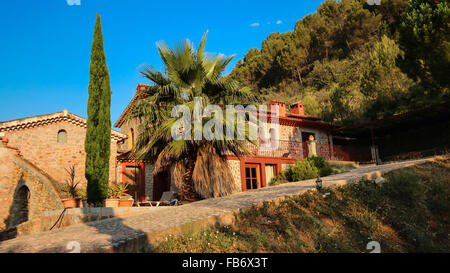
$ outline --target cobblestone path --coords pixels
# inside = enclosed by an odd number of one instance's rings
[[[0,252],[68,252],[68,243],[74,241],[79,244],[81,252],[136,252],[150,249],[159,240],[165,236],[189,229],[200,229],[209,224],[219,221],[225,224],[233,219],[233,213],[250,206],[260,204],[264,201],[278,200],[288,196],[300,194],[315,187],[315,179],[279,185],[235,194],[231,196],[204,200],[176,207],[155,207],[150,212],[119,218],[114,218],[71,226],[60,229],[23,236],[11,240],[0,242]],[[364,177],[374,179],[384,173],[392,170],[406,167],[425,162],[431,159],[422,159],[396,163],[358,168],[346,173],[325,177],[323,179],[323,186],[341,185],[359,180]]]

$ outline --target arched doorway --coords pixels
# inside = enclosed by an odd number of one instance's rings
[[[25,185],[20,187],[18,191],[16,193],[14,200],[14,207],[13,211],[14,215],[13,216],[14,220],[13,225],[15,226],[25,222],[28,221],[29,216],[30,202],[30,192],[27,186],[26,187]]]

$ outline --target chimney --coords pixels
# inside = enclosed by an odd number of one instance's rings
[[[270,111],[274,111],[274,109],[272,109],[272,106],[278,105],[279,109],[279,116],[281,117],[285,117],[286,115],[286,104],[282,102],[277,102],[279,101],[272,100],[270,103],[270,109],[271,107]]]
[[[142,84],[139,83],[136,89],[138,91],[143,91],[147,89],[148,87],[148,85]]]
[[[303,101],[300,101],[296,103],[291,105],[290,108],[291,113],[294,114],[300,115],[304,115],[304,106],[302,102]]]

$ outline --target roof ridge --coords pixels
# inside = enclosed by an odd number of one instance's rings
[[[63,111],[51,113],[50,114],[34,116],[20,119],[13,120],[2,122],[0,122],[0,132],[4,131],[8,131],[17,130],[35,127],[61,121],[66,121],[78,126],[86,128],[87,124],[87,119],[85,118],[69,112],[67,110],[63,110]],[[126,135],[112,128],[111,129],[111,134],[118,140],[122,138],[126,138]]]
[[[138,86],[136,87],[136,91],[133,96],[131,100],[127,105],[126,107],[117,120],[114,125],[114,127],[120,127],[124,122],[126,117],[131,110],[134,106],[135,101],[138,99],[138,95],[142,93],[138,92],[146,89],[147,88],[154,86],[155,85],[148,84],[144,84],[138,83]]]

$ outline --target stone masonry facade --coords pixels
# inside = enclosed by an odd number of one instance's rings
[[[62,120],[60,121],[52,122],[21,128],[11,130],[3,131],[3,136],[9,140],[9,145],[19,149],[23,157],[41,169],[58,182],[63,183],[68,179],[68,175],[65,169],[75,165],[76,176],[75,179],[80,182],[80,187],[85,187],[87,183],[85,177],[85,158],[84,143],[86,131],[84,124],[79,124],[71,122],[71,120]],[[120,181],[118,177],[121,166],[116,162],[117,150],[117,139],[111,138],[110,169],[109,178],[110,182]],[[58,133],[63,129],[66,133],[66,143],[58,143]],[[0,132],[2,132],[2,125],[0,122]]]
[[[31,232],[40,226],[40,220],[44,212],[54,210],[63,209],[61,199],[66,197],[61,193],[61,185],[67,181],[69,175],[65,170],[74,165],[76,173],[75,181],[79,183],[79,189],[85,188],[87,183],[85,177],[85,160],[84,143],[86,131],[86,119],[79,117],[64,110],[64,111],[51,114],[4,122],[0,122],[0,200],[1,204],[0,211],[0,237],[13,237]],[[110,183],[121,182],[121,165],[116,160],[118,142],[122,142],[127,137],[116,130],[111,130]]]
[[[13,232],[19,235],[22,233],[29,233],[34,228],[27,223],[34,221],[38,221],[45,211],[63,208],[60,197],[55,185],[56,181],[52,181],[49,177],[30,162],[23,158],[19,153],[19,151],[9,146],[4,142],[0,146],[0,201],[2,205],[0,209],[0,230],[10,229],[13,228]]]
[[[270,178],[274,175],[278,175],[281,170],[292,164],[298,159],[302,159],[306,153],[302,144],[307,142],[309,139],[302,139],[302,133],[314,134],[313,135],[317,144],[317,153],[321,155],[330,155],[330,145],[332,145],[332,139],[330,135],[331,126],[325,123],[321,122],[319,118],[304,115],[303,106],[302,101],[292,105],[289,112],[286,111],[286,105],[281,102],[272,101],[269,105],[277,105],[280,107],[279,116],[279,133],[277,137],[279,144],[275,152],[266,151],[258,152],[252,155],[238,158],[230,154],[227,158],[233,179],[233,183],[237,186],[238,191],[246,191],[245,182],[245,169],[248,164],[259,165],[261,184],[263,187],[268,186]],[[138,100],[140,99],[139,92],[150,86],[139,84],[136,89],[136,94],[127,106],[117,121],[114,126],[120,128],[122,133],[127,134],[127,139],[118,147],[121,154],[122,165],[134,161],[127,156],[135,144],[139,137],[140,122],[139,119],[128,119],[129,114]],[[145,161],[145,198],[152,200],[154,188],[157,187],[154,181],[153,165]],[[176,190],[173,180],[173,168],[171,169],[171,175],[170,190]],[[262,112],[258,114],[271,118],[272,113],[266,112]],[[270,131],[270,119],[266,119],[267,124],[265,127]],[[266,165],[268,168],[270,177],[266,178]],[[274,172],[270,174],[270,168],[274,168]],[[259,148],[251,145],[251,149]]]

